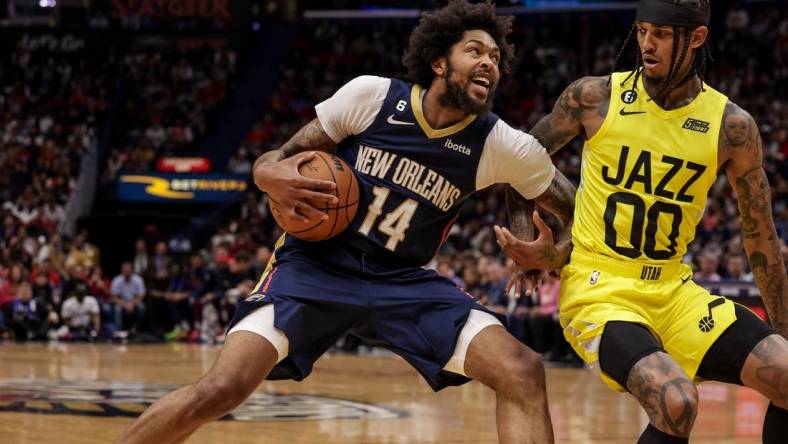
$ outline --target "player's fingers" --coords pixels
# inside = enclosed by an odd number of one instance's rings
[[[498,226],[494,226],[494,229],[499,245],[503,246],[511,244],[515,244],[518,240],[507,228]]]
[[[533,211],[533,220],[535,226],[541,234],[552,234],[552,230],[548,227],[537,211]]]
[[[496,240],[498,244],[503,249],[506,245],[506,239],[503,237],[501,227],[500,227],[496,225],[493,228],[494,232],[496,236]]]
[[[298,222],[303,223],[309,223],[310,221],[304,214],[303,215],[297,205],[292,205],[287,212],[288,217]]]
[[[508,281],[505,290],[505,294],[510,295],[514,293],[514,297],[518,296],[516,292],[516,282],[517,278],[513,276]]]
[[[335,195],[305,189],[301,189],[298,194],[300,198],[308,199],[312,202],[317,204],[322,203],[329,205],[336,205],[339,200]]]
[[[312,221],[325,220],[329,217],[327,214],[321,211],[306,203],[300,201],[296,201],[294,208],[295,212],[302,217],[301,222],[308,223]]]
[[[301,176],[293,180],[293,187],[311,190],[315,191],[332,192],[336,189],[336,184],[332,181],[308,178],[303,176]]]
[[[526,296],[531,297],[532,295],[534,285],[532,280],[526,277],[525,282],[525,292]]]
[[[288,159],[298,166],[315,158],[318,152],[314,151],[306,151],[294,155]]]

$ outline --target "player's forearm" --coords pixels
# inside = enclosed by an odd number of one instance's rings
[[[560,234],[556,239],[556,256],[554,259],[554,269],[559,269],[568,263],[571,252],[573,247],[571,239],[572,232],[574,211],[576,188],[560,171],[556,170],[555,176],[551,185],[543,195],[536,199],[536,203],[541,207],[545,208],[553,214],[558,219],[562,226]]]
[[[265,153],[258,158],[255,163],[255,169],[260,165],[272,162],[278,162],[301,152],[312,150],[330,152],[335,149],[336,144],[328,135],[323,128],[319,120],[315,118],[297,131],[293,136],[278,149]]]
[[[783,336],[788,337],[788,285],[785,266],[781,256],[779,240],[776,233],[772,216],[772,209],[768,179],[761,165],[762,161],[760,155],[754,157],[741,155],[732,161],[727,173],[730,180],[736,191],[742,229],[743,245],[747,254],[754,277],[773,327]],[[757,147],[756,153],[760,153],[760,139],[753,129],[750,146]]]
[[[763,230],[744,236],[743,244],[748,257],[754,278],[770,320],[774,329],[784,337],[788,337],[788,279],[784,262],[781,254],[779,241],[770,216],[767,221],[762,221]]]
[[[510,230],[517,238],[524,240],[533,240],[534,236],[534,227],[532,219],[532,215],[535,209],[535,205],[532,200],[528,200],[523,197],[509,185],[506,190],[506,205],[509,222]]]
[[[570,258],[573,247],[571,232],[573,222],[571,221],[563,230],[557,242],[556,249],[558,253],[556,259],[556,265],[555,269],[559,269],[569,263]]]

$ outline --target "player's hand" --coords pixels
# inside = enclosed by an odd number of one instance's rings
[[[255,184],[281,206],[288,217],[301,222],[307,223],[313,220],[324,220],[328,218],[327,214],[318,209],[313,205],[336,205],[339,201],[333,193],[336,187],[335,182],[308,178],[301,175],[298,170],[299,166],[313,159],[316,155],[314,151],[300,153],[277,162],[268,162],[260,164],[255,168],[254,175]]]
[[[510,270],[510,278],[507,284],[506,290],[506,294],[513,294],[515,298],[519,298],[523,294],[527,297],[533,298],[541,285],[542,279],[542,275],[540,270],[523,271],[515,262],[512,262]]]
[[[497,242],[506,255],[514,260],[519,267],[524,270],[554,270],[560,268],[562,264],[558,264],[558,259],[559,253],[553,237],[552,231],[535,211],[533,214],[534,225],[538,229],[539,233],[538,237],[533,241],[528,242],[520,240],[504,227],[494,226]]]

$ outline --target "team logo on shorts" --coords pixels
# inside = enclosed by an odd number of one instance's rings
[[[258,302],[263,300],[266,296],[266,295],[261,293],[257,293],[250,296],[245,299],[245,302]]]
[[[591,275],[589,283],[592,285],[596,284],[598,281],[599,276],[600,274],[598,271],[594,270]]]
[[[154,401],[179,387],[176,385],[154,384],[134,382],[117,382],[25,379],[0,379],[0,412],[23,412],[41,414],[63,414],[102,417],[137,417]],[[408,416],[406,412],[372,404],[320,396],[293,394],[280,394],[255,392],[245,403],[221,419],[241,421],[272,421],[338,419],[390,419]]]
[[[622,102],[629,104],[634,103],[637,99],[637,92],[634,90],[627,90],[622,92],[621,97]]]
[[[715,321],[713,317],[712,310],[714,308],[725,303],[725,298],[718,298],[708,304],[708,315],[701,318],[698,324],[699,329],[703,332],[710,332],[715,326]]]

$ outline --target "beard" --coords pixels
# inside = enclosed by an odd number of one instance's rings
[[[664,75],[654,76],[648,75],[644,68],[643,73],[643,78],[648,81],[650,85],[657,87],[662,87],[668,76]]]
[[[464,113],[484,116],[491,110],[496,84],[492,84],[488,91],[487,99],[483,102],[472,99],[468,90],[471,84],[472,73],[467,79],[465,89],[457,82],[451,80],[454,70],[450,63],[447,67],[446,82],[446,89],[443,95],[439,96],[439,103],[443,106],[460,110]]]

